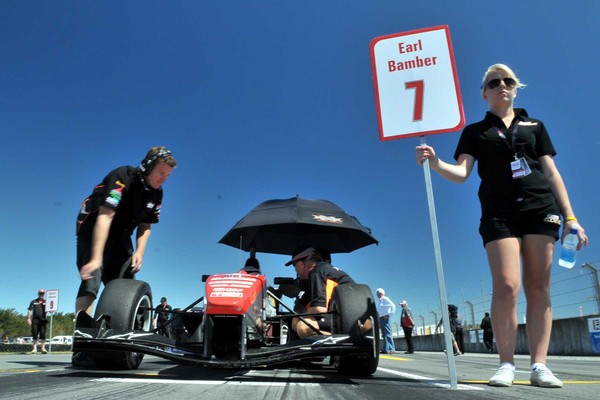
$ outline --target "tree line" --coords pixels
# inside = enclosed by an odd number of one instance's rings
[[[31,336],[31,329],[27,322],[27,316],[23,314],[18,313],[14,308],[10,309],[4,309],[0,308],[0,339],[11,339],[26,336]],[[64,313],[58,312],[53,314],[52,319],[52,336],[65,335],[72,335],[74,330],[74,323],[75,313]],[[50,339],[50,316],[48,313],[47,318],[48,322],[46,329],[47,339]]]

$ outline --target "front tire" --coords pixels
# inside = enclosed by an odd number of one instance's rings
[[[152,331],[151,313],[152,307],[152,295],[150,287],[146,282],[129,279],[116,279],[111,281],[106,285],[98,302],[95,313],[96,320],[102,315],[110,316],[110,328],[120,330]],[[96,352],[91,355],[98,366],[113,369],[123,369],[128,370],[137,369],[141,363],[144,355],[142,353],[115,351],[111,352]]]
[[[330,310],[335,312],[332,316],[333,333],[340,334],[344,334],[358,338],[365,335],[373,336],[376,351],[372,354],[345,356],[347,355],[337,357],[336,365],[339,372],[346,375],[363,376],[372,375],[377,369],[379,358],[379,324],[376,307],[372,293],[370,289],[367,285],[359,284],[343,284],[337,286],[334,291],[330,303]],[[364,324],[367,320],[372,318],[373,324],[372,328],[370,332],[360,332],[359,327],[359,323]]]

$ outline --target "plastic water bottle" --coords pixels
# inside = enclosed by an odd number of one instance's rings
[[[571,226],[570,231],[565,237],[563,241],[560,258],[558,262],[560,266],[571,269],[575,265],[577,254],[577,248],[579,240],[578,237],[578,232],[579,226],[575,224]]]

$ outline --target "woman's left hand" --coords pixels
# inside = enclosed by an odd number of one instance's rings
[[[588,238],[583,227],[577,222],[575,221],[569,221],[564,224],[563,232],[561,238],[561,242],[563,241],[565,236],[569,233],[571,228],[574,224],[578,226],[578,234],[579,242],[577,247],[577,251],[579,251],[580,250],[582,246],[587,246],[588,244]]]

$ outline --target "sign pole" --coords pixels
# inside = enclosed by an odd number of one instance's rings
[[[52,339],[53,320],[53,312],[50,312],[50,322],[49,341],[47,338],[48,342],[48,350],[50,354],[52,350],[52,342],[51,337]]]
[[[423,166],[429,210],[436,267],[439,293],[442,310],[442,319],[443,323],[445,344],[448,361],[448,366],[451,388],[456,390],[457,386],[457,377],[453,346],[451,336],[451,332],[449,320],[445,283],[442,262],[441,251],[434,200],[429,161],[428,158],[423,164]],[[425,137],[421,136],[420,145],[426,145]]]
[[[388,140],[420,136],[422,145],[426,144],[424,136],[461,130],[465,123],[464,114],[448,26],[439,26],[378,37],[372,40],[370,46],[380,140]],[[427,159],[423,164],[424,170],[434,248],[439,292],[451,389],[457,389],[457,378],[448,311],[445,285],[429,163]]]

